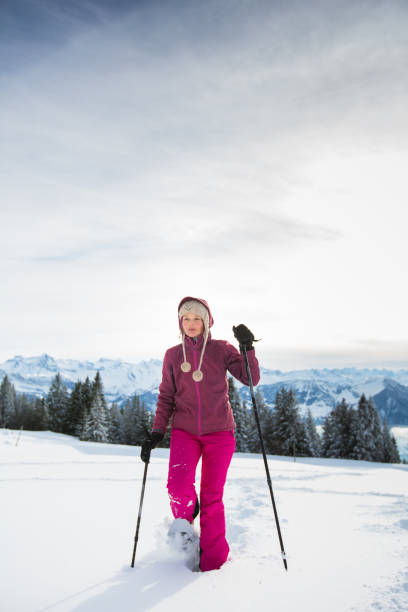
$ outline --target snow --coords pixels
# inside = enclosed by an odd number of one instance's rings
[[[130,566],[144,464],[139,460],[139,448],[77,441],[73,437],[47,432],[23,432],[17,444],[17,433],[0,430],[1,530],[0,574],[2,578],[1,612],[79,611],[83,612],[126,611],[235,610],[276,609],[282,612],[406,611],[408,607],[408,571],[407,466],[336,460],[268,457],[288,563],[289,572],[284,571],[262,459],[259,455],[235,454],[231,465],[224,495],[231,557],[221,570],[207,573],[192,573],[162,545],[170,515],[166,487],[168,449],[155,449],[149,468],[135,568]]]
[[[401,459],[408,461],[408,427],[399,427],[395,426],[395,427],[390,428],[390,433],[395,437],[400,455]]]

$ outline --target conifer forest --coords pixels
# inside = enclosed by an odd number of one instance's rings
[[[298,457],[320,457],[350,459],[390,463],[401,463],[396,440],[391,434],[385,419],[381,420],[373,399],[361,396],[356,406],[349,405],[344,399],[325,417],[320,435],[310,410],[304,416],[300,413],[295,393],[291,388],[282,387],[276,394],[274,407],[268,406],[260,390],[255,390],[256,403],[265,449],[268,454]],[[6,375],[0,384],[0,427],[9,429],[48,430],[74,436],[80,440],[140,446],[152,428],[154,412],[146,406],[139,396],[135,395],[119,406],[115,403],[108,405],[105,399],[101,376],[98,371],[93,380],[78,381],[70,393],[58,372],[53,380],[46,397],[39,398],[17,393]],[[248,406],[240,397],[233,379],[229,377],[229,397],[236,425],[236,452],[261,453],[261,447],[252,405]],[[169,431],[160,446],[169,447],[170,437]]]

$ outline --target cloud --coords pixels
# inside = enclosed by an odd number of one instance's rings
[[[279,346],[274,349],[259,347],[258,351],[262,356],[263,361],[270,367],[274,367],[278,369],[321,368],[362,367],[376,368],[408,369],[408,340],[399,341],[371,339],[357,340],[353,342],[332,344],[334,346],[307,346],[303,345],[295,346]]]
[[[13,235],[7,235],[7,227],[17,223],[11,214],[4,228],[3,247],[9,246],[8,260],[37,264],[70,262],[74,264],[80,262],[91,263],[96,259],[115,264],[123,258],[137,261],[138,257],[143,265],[155,262],[165,256],[172,258],[184,258],[187,252],[197,258],[208,259],[224,257],[228,260],[232,260],[245,250],[248,254],[254,249],[258,256],[281,251],[286,251],[297,246],[335,241],[340,238],[339,232],[333,229],[306,223],[253,208],[235,207],[232,214],[229,206],[219,206],[217,210],[201,206],[178,205],[175,211],[157,207],[143,215],[142,227],[135,223],[134,212],[117,208],[116,213],[121,219],[117,226],[110,223],[112,213],[105,211],[96,212],[96,219],[89,213],[82,220],[68,211],[63,215],[59,209],[47,213],[27,224],[25,231],[21,230],[18,243]],[[47,236],[46,240],[39,239],[39,235]]]
[[[222,320],[247,316],[264,328],[269,318],[287,312],[290,319],[269,337],[290,337],[291,327],[313,329],[305,345],[304,360],[339,321],[355,335],[368,317],[373,327],[385,299],[379,299],[378,271],[390,270],[383,282],[388,288],[399,274],[380,252],[395,253],[397,243],[403,248],[403,215],[389,200],[404,201],[404,165],[398,166],[398,175],[385,172],[387,152],[392,166],[396,151],[405,150],[407,92],[405,39],[408,10],[400,2],[296,2],[238,1],[228,2],[120,2],[43,2],[26,2],[27,11],[18,15],[17,3],[9,3],[0,49],[11,62],[0,74],[2,119],[0,266],[8,281],[1,300],[5,316],[17,336],[22,322],[49,321],[54,330],[81,337],[103,336],[113,347],[117,328],[123,325],[121,344],[129,343],[128,328],[140,317],[147,321],[149,303],[171,308],[174,296],[190,292],[214,297]],[[362,305],[336,303],[335,295],[345,292],[355,299],[361,280],[373,314],[364,317]],[[149,349],[162,346],[162,333],[145,330],[139,331]],[[376,224],[373,212],[393,210],[391,222],[385,213]],[[55,351],[53,347],[38,346],[35,352]],[[393,296],[402,304],[403,286]]]
[[[69,36],[55,52],[4,81],[2,103],[8,154],[5,162],[9,174],[28,169],[28,182],[35,183],[35,176],[53,176],[58,184],[99,191],[114,189],[132,179],[144,197],[149,189],[151,201],[163,196],[156,187],[169,186],[169,193],[188,175],[194,204],[200,191],[218,193],[218,201],[207,199],[207,205],[218,207],[220,192],[234,195],[245,187],[245,172],[253,177],[252,186],[268,184],[271,196],[280,195],[276,177],[315,153],[328,137],[333,148],[343,139],[345,114],[350,128],[355,123],[361,124],[361,105],[376,98],[376,107],[392,83],[404,83],[405,60],[398,46],[379,52],[376,37],[384,28],[383,22],[361,21],[364,12],[359,4],[352,12],[349,5],[340,23],[331,20],[318,2],[311,18],[298,2],[296,16],[282,5],[235,3],[227,9],[211,2],[200,7],[198,3],[178,4],[179,12],[170,10],[163,4],[137,6],[135,10],[110,21],[102,20],[93,27],[78,19]],[[221,172],[227,174],[222,190]],[[383,15],[377,6],[375,16]],[[341,28],[353,24],[349,31]],[[395,61],[389,64],[389,53]],[[353,23],[353,15],[361,18]]]

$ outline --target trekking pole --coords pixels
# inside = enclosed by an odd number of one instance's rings
[[[136,531],[134,539],[134,544],[131,565],[131,567],[134,568],[135,557],[138,540],[140,524],[143,504],[144,494],[147,475],[148,466],[150,459],[150,451],[145,464],[144,473],[140,500],[139,507],[137,522]]]
[[[242,348],[249,382],[254,413],[258,431],[262,452],[266,473],[275,519],[280,545],[282,557],[285,569],[288,570],[286,555],[284,548],[280,527],[276,506],[273,492],[271,479],[268,465],[266,455],[262,434],[256,402],[254,392],[251,374],[249,366],[246,348]]]

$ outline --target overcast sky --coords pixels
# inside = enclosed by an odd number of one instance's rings
[[[215,318],[213,336],[233,341],[232,324],[245,323],[261,339],[256,350],[263,366],[281,370],[315,367],[408,367],[407,285],[408,5],[404,0],[340,1],[207,0],[165,1],[3,0],[0,31],[0,95],[1,149],[0,170],[1,362],[17,354],[29,356],[47,352],[58,358],[120,358],[130,361],[162,357],[166,348],[178,342],[177,304],[185,294],[207,298]]]

